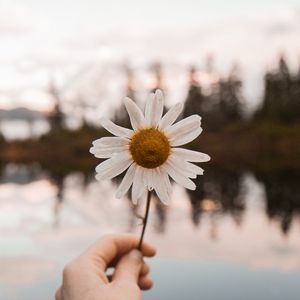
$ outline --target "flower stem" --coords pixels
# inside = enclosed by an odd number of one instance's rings
[[[146,208],[145,215],[143,221],[143,227],[141,235],[138,246],[138,250],[141,250],[144,236],[147,223],[148,219],[150,205],[151,199],[151,191],[148,191],[147,198]]]

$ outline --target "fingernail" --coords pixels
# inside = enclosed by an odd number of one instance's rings
[[[140,261],[141,261],[143,256],[142,255],[142,254],[139,250],[135,249],[131,251],[130,250],[129,256],[134,259]]]

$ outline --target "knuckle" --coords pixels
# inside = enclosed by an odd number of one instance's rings
[[[128,284],[128,289],[129,289],[133,292],[131,293],[137,294],[141,292],[141,291],[137,283],[132,283]]]
[[[67,278],[71,276],[75,273],[76,273],[77,267],[77,266],[76,262],[71,262],[69,263],[64,267],[63,272],[63,278]]]
[[[62,288],[61,287],[56,291],[55,296],[55,300],[62,300],[61,292],[62,294]]]
[[[104,234],[100,240],[101,241],[107,241],[110,240],[108,241],[113,240],[116,238],[116,234],[105,234],[105,236]]]
[[[150,271],[150,266],[146,263],[144,261],[143,267],[142,265],[142,269],[140,273],[141,275],[145,275],[149,273]]]
[[[120,287],[127,291],[130,291],[130,293],[135,294],[135,295],[141,293],[141,291],[137,283],[135,282],[130,281],[126,280],[123,280],[119,282],[119,287]]]

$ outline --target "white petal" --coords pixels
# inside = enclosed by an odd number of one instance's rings
[[[131,165],[133,161],[132,160],[129,156],[128,153],[123,153],[121,154],[117,154],[112,157],[112,158],[108,159],[97,166],[96,169],[97,174],[96,177],[97,180],[110,179],[118,175]]]
[[[175,155],[177,154],[172,153],[169,159],[171,163],[172,161],[177,167],[177,168],[190,171],[191,172],[196,175],[203,175],[204,171],[203,169],[196,165],[191,163],[184,160],[179,156]]]
[[[143,177],[143,168],[142,168],[138,166],[137,165],[133,181],[132,192],[132,200],[133,204],[137,204],[138,200],[142,195],[145,190],[146,186],[145,188]]]
[[[172,166],[168,164],[169,165],[165,165],[166,169],[166,170],[172,179],[180,185],[181,185],[186,188],[191,190],[195,190],[196,188],[196,186],[194,182],[192,182],[189,178],[182,175],[174,170]]]
[[[100,124],[108,131],[114,135],[120,137],[126,137],[130,138],[133,134],[133,131],[127,128],[122,127],[117,125],[111,121],[105,118],[101,118],[103,119],[100,119]]]
[[[96,168],[96,172],[100,172],[105,169],[109,168],[110,166],[116,162],[124,161],[130,158],[130,156],[128,152],[123,152],[125,153],[120,153],[116,154],[112,157],[99,164]]]
[[[128,191],[133,182],[134,177],[136,169],[136,165],[134,162],[128,169],[122,181],[117,190],[116,195],[117,198],[122,198]]]
[[[145,108],[145,122],[147,126],[150,126],[151,120],[151,114],[152,110],[153,102],[155,96],[154,93],[150,93],[147,100]]]
[[[109,158],[111,159],[108,159],[101,163],[96,167],[96,171],[97,173],[110,168],[114,163],[114,158]]]
[[[210,157],[206,154],[201,152],[195,151],[190,150],[181,148],[172,148],[172,150],[171,151],[182,159],[187,161],[194,162],[206,162],[210,160]]]
[[[204,170],[200,167],[196,165],[189,162],[184,162],[184,166],[192,172],[196,174],[197,175],[202,175],[204,174]]]
[[[172,188],[168,173],[165,171],[163,172],[164,176],[164,185],[166,189],[167,193],[169,197],[170,198],[171,198]]]
[[[93,146],[106,147],[114,147],[125,146],[129,144],[129,140],[127,138],[121,137],[103,137],[99,139],[98,139],[92,142]]]
[[[183,109],[183,104],[181,103],[177,103],[177,104],[170,108],[169,110],[163,117],[159,123],[159,128],[164,129],[165,129],[173,124],[176,120],[182,111]]]
[[[93,142],[94,147],[90,148],[90,152],[96,156],[94,157],[101,158],[105,158],[112,157],[114,154],[119,153],[124,151],[128,151],[129,147],[129,141],[127,138],[117,137],[103,137]]]
[[[117,176],[127,169],[132,163],[134,161],[127,159],[129,160],[118,163],[115,163],[110,169],[97,174],[96,177],[97,180],[107,180]]]
[[[149,191],[153,190],[153,175],[154,177],[153,172],[153,170],[151,169],[147,170],[145,173],[145,177],[147,182],[147,186]]]
[[[178,158],[173,155],[168,159],[168,160],[167,164],[171,166],[177,173],[179,173],[184,176],[190,178],[196,178],[197,176],[198,175],[194,172],[185,164],[187,162],[178,159]]]
[[[180,146],[188,143],[192,141],[198,137],[201,133],[202,132],[202,128],[200,127],[196,129],[195,129],[189,133],[185,134],[187,135],[181,135],[183,136],[179,137],[178,138],[171,141],[171,146],[175,147],[176,146]]]
[[[123,152],[128,152],[128,147],[124,147],[124,146],[122,147],[108,147],[104,148],[96,147],[91,147],[90,149],[90,153],[91,153],[97,158],[109,158],[115,155],[116,154],[120,154]]]
[[[138,130],[139,128],[144,127],[145,123],[145,119],[143,114],[139,107],[137,106],[135,102],[130,99],[131,98],[126,97],[124,100],[125,106],[130,118],[131,123],[132,127],[134,130]]]
[[[153,98],[152,99],[150,98],[147,105],[146,104],[145,116],[146,120],[146,124],[154,127],[158,127],[157,126],[161,118],[163,111],[164,104],[163,101],[163,95],[161,90],[156,90],[156,91]]]
[[[200,116],[196,115],[192,115],[182,120],[171,126],[166,129],[166,133],[168,134],[171,141],[182,137],[186,135],[192,131],[197,129],[200,128],[201,123],[201,119]]]
[[[170,196],[168,193],[169,188],[165,186],[167,173],[161,169],[160,168],[156,168],[155,170],[154,168],[154,190],[155,190],[157,195],[161,201],[165,204],[167,204],[169,200]]]

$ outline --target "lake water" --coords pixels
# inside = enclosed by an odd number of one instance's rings
[[[50,126],[48,122],[45,120],[37,120],[30,122],[23,120],[8,120],[4,121],[0,121],[0,131],[1,133],[7,141],[20,140],[24,140],[30,138],[36,138],[46,133],[50,130]]]
[[[153,198],[146,236],[158,249],[158,255],[150,261],[155,286],[151,291],[144,293],[144,299],[187,299],[191,300],[274,299],[299,300],[300,290],[300,186],[298,185],[299,173],[283,170],[265,174],[248,171],[230,171],[214,167],[206,167],[205,175],[197,180],[198,188],[192,193],[174,184],[172,199],[167,207],[162,205]],[[50,176],[47,170],[43,170],[37,165],[20,165],[8,164],[1,167],[0,186],[0,300],[34,300],[53,299],[55,290],[59,286],[61,270],[67,262],[104,234],[110,233],[134,232],[139,233],[141,229],[136,214],[144,209],[143,202],[136,212],[128,199],[115,199],[116,183],[109,181],[95,182],[92,175],[85,176],[79,172],[68,174],[64,177]]]

